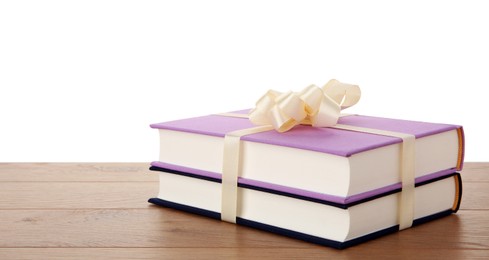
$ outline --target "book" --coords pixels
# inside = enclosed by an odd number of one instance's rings
[[[240,180],[238,187],[238,210],[236,223],[311,242],[340,249],[349,247],[398,230],[397,219],[397,211],[400,188],[390,192],[386,192],[369,197],[357,202],[344,205],[332,203],[328,201],[288,193],[286,189],[277,190],[254,186]],[[189,173],[160,168],[156,161],[150,169],[159,172],[160,180],[160,188],[158,197],[149,199],[149,202],[162,206],[220,219],[221,181],[217,176],[209,176]],[[415,190],[415,210],[413,226],[456,212],[460,204],[462,190],[460,174],[452,173],[447,175],[417,183]]]
[[[299,193],[308,193],[339,203],[345,203],[361,199],[374,191],[394,190],[400,186],[400,147],[402,142],[400,138],[328,128],[318,128],[306,126],[298,126],[286,133],[270,131],[244,136],[242,140],[240,177],[245,179],[273,185],[284,186],[295,189]],[[202,171],[220,174],[223,162],[223,137],[227,132],[253,127],[249,120],[217,115],[205,116],[162,123],[152,124],[151,127],[159,130],[160,140],[160,151],[159,162],[164,164],[163,168],[189,172]],[[421,181],[449,174],[462,168],[464,152],[464,138],[462,126],[391,119],[366,116],[353,115],[338,119],[341,124],[408,133],[416,136],[415,171],[416,180]]]

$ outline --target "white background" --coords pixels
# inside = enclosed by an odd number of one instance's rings
[[[464,126],[466,137],[466,161],[489,161],[487,130],[489,55],[489,16],[485,1],[248,1],[89,1],[0,1],[0,162],[40,161],[73,162],[112,161],[116,162],[151,161],[158,158],[158,131],[148,128],[151,123],[252,107],[257,99],[270,88],[282,91],[299,90],[312,83],[322,85],[332,78],[360,85],[363,95],[358,105],[344,112],[435,122],[459,124]]]

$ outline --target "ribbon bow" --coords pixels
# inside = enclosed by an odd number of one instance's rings
[[[359,101],[361,94],[360,88],[356,85],[342,83],[334,79],[332,79],[321,88],[311,84],[300,92],[290,92],[282,93],[272,90],[270,90],[256,102],[256,107],[249,113],[249,118],[251,122],[257,125],[271,125],[279,132],[285,132],[299,124],[308,124],[317,127],[328,127],[333,126],[337,123],[341,110],[354,105]]]

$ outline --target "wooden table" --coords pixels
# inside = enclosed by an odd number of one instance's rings
[[[300,241],[241,226],[231,224],[170,209],[153,206],[146,202],[148,198],[156,196],[158,189],[157,174],[147,170],[149,163],[1,163],[0,168],[0,259],[54,259],[59,258],[94,259],[149,258],[167,259],[266,258],[325,258],[344,259],[389,257],[394,258],[435,258],[448,259],[489,258],[489,163],[467,163],[462,173],[464,189],[461,209],[457,214],[368,242],[342,251]]]

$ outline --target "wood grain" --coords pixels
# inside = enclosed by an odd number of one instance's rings
[[[461,209],[470,209],[489,210],[489,182],[483,182],[479,183],[475,182],[463,182],[463,191],[461,205]]]
[[[212,247],[216,248],[225,247],[294,247],[307,245],[307,243],[295,243],[296,241],[252,229],[247,229],[243,232],[239,226],[174,210],[162,209],[152,205],[145,210],[131,209],[117,210],[10,210],[2,212],[0,231],[5,237],[0,239],[0,247],[141,247],[194,247],[205,248]]]
[[[376,259],[383,257],[402,259],[422,258],[429,259],[482,259],[489,258],[489,163],[466,163],[462,173],[464,189],[461,210],[456,214],[384,237],[341,251],[304,242],[171,209],[157,207],[146,203],[147,199],[156,195],[158,188],[157,174],[150,173],[147,169],[148,163],[21,163],[0,164],[0,259],[117,259],[128,258],[151,259],[255,259],[259,258],[304,259],[329,258],[340,259]]]
[[[437,251],[429,249],[421,249],[417,250],[415,255],[410,254],[411,250],[402,250],[398,251],[382,249],[374,250],[353,250],[335,251],[331,249],[323,248],[309,248],[305,249],[299,248],[221,248],[217,250],[213,248],[68,248],[0,248],[0,259],[23,260],[40,259],[118,259],[205,259],[213,260],[216,259],[254,259],[329,259],[352,259],[412,259],[487,259],[489,252],[485,250],[464,250],[444,249],[444,251]]]
[[[489,182],[489,163],[487,162],[473,162],[469,163],[465,163],[461,172],[462,176],[464,182]]]
[[[75,182],[87,181],[98,182],[128,181],[132,182],[149,181],[158,181],[158,175],[153,172],[149,171],[149,162],[147,163],[0,163],[0,181],[11,181],[28,182],[32,181],[41,182],[66,181]]]
[[[45,209],[74,208],[89,209],[110,208],[147,208],[148,203],[144,203],[150,198],[158,195],[158,182],[0,182],[0,209]]]

